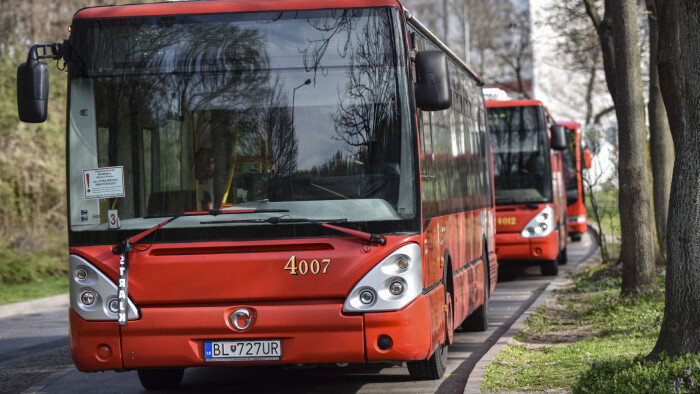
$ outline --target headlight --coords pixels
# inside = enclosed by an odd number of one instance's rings
[[[586,216],[584,215],[579,215],[577,216],[568,216],[567,220],[569,224],[570,223],[584,223],[586,220]]]
[[[422,293],[422,273],[421,250],[418,244],[412,243],[399,248],[381,261],[366,274],[355,286],[351,291],[344,304],[343,311],[350,312],[391,311],[400,309],[407,305]]]
[[[83,320],[94,321],[117,320],[118,306],[118,289],[116,284],[105,275],[84,259],[76,255],[70,255],[69,261],[70,283],[70,306]],[[139,315],[135,305],[129,300],[129,311],[128,316],[129,320],[138,319]]]
[[[521,237],[528,238],[544,237],[550,234],[555,229],[554,214],[553,210],[551,206],[547,206],[533,218],[529,221],[521,233]]]

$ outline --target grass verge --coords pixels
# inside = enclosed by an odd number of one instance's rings
[[[552,298],[527,319],[522,329],[498,355],[488,368],[482,384],[482,390],[486,392],[571,390],[581,375],[602,360],[631,360],[640,355],[647,355],[657,340],[664,306],[663,287],[663,278],[659,276],[660,291],[637,299],[619,298],[620,268],[608,265],[597,265],[573,276],[570,286],[555,291]]]
[[[57,232],[46,234],[42,237],[36,236],[25,236],[18,238],[24,241],[13,244],[0,245],[0,304],[5,304],[54,295],[69,291],[67,277],[68,268],[67,247],[64,233]]]
[[[30,300],[60,294],[68,292],[69,285],[66,276],[51,276],[33,282],[14,284],[3,284],[0,288],[0,305]]]

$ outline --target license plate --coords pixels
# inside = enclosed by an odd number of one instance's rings
[[[281,340],[239,340],[237,341],[208,341],[204,342],[204,361],[247,361],[270,360],[279,360],[281,357]]]

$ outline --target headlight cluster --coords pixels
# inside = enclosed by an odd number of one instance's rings
[[[84,259],[76,255],[70,255],[69,262],[70,286],[70,306],[84,320],[92,321],[117,320],[117,314],[119,310],[118,289],[116,284]],[[135,305],[129,300],[129,311],[128,316],[129,320],[138,319],[139,315]]]
[[[586,220],[586,215],[580,215],[576,216],[568,216],[567,220],[569,224],[570,223],[584,223]]]
[[[533,218],[529,221],[521,233],[521,237],[528,238],[544,237],[550,234],[555,229],[554,214],[553,210],[551,206],[547,206]]]
[[[357,283],[344,303],[343,311],[350,312],[387,311],[398,310],[409,304],[422,292],[422,281],[421,250],[418,244],[412,243],[399,248],[381,261],[374,267]]]

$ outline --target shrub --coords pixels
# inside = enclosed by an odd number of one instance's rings
[[[45,250],[30,252],[17,248],[6,248],[0,249],[0,283],[9,284],[30,283],[48,277],[66,275],[68,271],[68,264],[67,251],[62,247],[54,247]]]
[[[619,358],[598,363],[592,362],[590,368],[582,373],[572,388],[574,393],[700,393],[700,354],[687,354],[682,356],[673,358],[662,356],[658,362],[647,361],[641,356]]]

